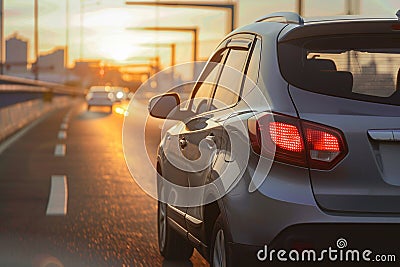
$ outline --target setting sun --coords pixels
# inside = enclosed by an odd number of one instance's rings
[[[132,52],[132,48],[130,46],[116,43],[116,44],[110,43],[112,44],[104,44],[102,48],[101,49],[104,53],[104,57],[112,59],[118,61],[124,61],[129,58]]]
[[[105,37],[101,39],[98,45],[98,49],[100,53],[101,53],[103,57],[109,60],[117,61],[122,62],[120,61],[125,61],[129,58],[133,56],[138,50],[137,46],[134,45],[129,43],[124,39],[120,37],[114,36],[110,36],[112,37]]]

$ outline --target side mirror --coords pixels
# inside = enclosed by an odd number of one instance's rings
[[[168,93],[166,94],[165,94],[153,97],[149,102],[149,104],[148,109],[151,116],[154,117],[162,119],[166,119],[175,108],[180,105],[180,98],[178,94],[174,93]]]

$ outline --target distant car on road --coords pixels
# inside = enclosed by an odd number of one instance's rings
[[[87,103],[87,111],[88,109],[89,111],[92,106],[103,106],[108,107],[110,108],[110,112],[112,112],[113,103],[115,102],[115,94],[111,91],[111,87],[107,86],[92,86],[89,91],[89,92],[86,97]]]

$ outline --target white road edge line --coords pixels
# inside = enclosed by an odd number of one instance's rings
[[[63,130],[67,130],[68,128],[68,123],[62,123],[60,127],[62,131]]]
[[[59,131],[58,134],[58,139],[63,140],[65,140],[67,137],[67,132],[65,131]]]
[[[64,175],[53,175],[51,178],[51,186],[48,204],[47,206],[46,215],[60,215],[65,216],[67,213],[68,190],[67,181],[67,177]]]
[[[65,156],[66,152],[66,145],[64,144],[58,144],[55,146],[54,155],[58,157],[62,157]]]

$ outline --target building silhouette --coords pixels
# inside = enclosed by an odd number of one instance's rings
[[[41,54],[38,59],[37,63],[34,64],[35,67],[39,68],[39,72],[50,73],[63,73],[65,69],[64,68],[64,58],[65,54],[64,49],[59,48],[51,51],[45,54]]]
[[[22,76],[26,76],[27,71],[28,57],[28,49],[29,45],[28,40],[22,37],[15,33],[6,40],[6,53],[4,73],[10,75]]]

